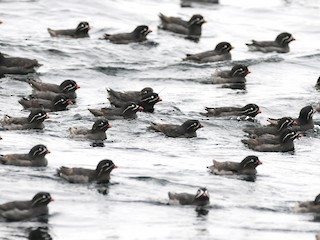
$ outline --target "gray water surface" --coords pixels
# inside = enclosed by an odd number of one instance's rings
[[[224,119],[205,119],[199,113],[204,111],[204,106],[242,106],[248,103],[257,103],[263,112],[256,118],[260,124],[265,124],[268,117],[297,116],[302,107],[319,102],[319,94],[314,86],[319,75],[320,57],[319,41],[320,37],[320,0],[298,1],[256,1],[252,0],[234,1],[221,1],[220,5],[197,5],[193,8],[180,8],[179,1],[129,0],[97,1],[55,1],[0,1],[0,17],[4,22],[0,27],[0,51],[9,55],[36,58],[43,64],[35,77],[40,81],[60,84],[65,79],[74,79],[82,87],[78,91],[78,102],[67,111],[51,114],[44,131],[2,131],[1,154],[28,152],[33,145],[44,143],[52,153],[47,156],[49,163],[48,167],[31,169],[8,166],[0,166],[0,203],[16,200],[31,199],[37,191],[49,191],[56,202],[49,204],[50,214],[47,223],[32,221],[0,224],[0,239],[26,239],[31,230],[43,226],[54,240],[155,239],[217,239],[221,240],[238,239],[254,240],[287,239],[313,239],[320,230],[319,222],[315,222],[313,214],[294,214],[292,209],[298,201],[312,200],[319,192],[319,127],[295,143],[296,149],[294,153],[257,153],[246,148],[240,140],[245,137],[242,130],[249,122]],[[138,113],[138,119],[109,121],[113,127],[107,131],[108,139],[103,147],[91,147],[89,141],[72,140],[68,136],[68,128],[74,126],[91,127],[95,119],[86,109],[108,106],[106,87],[118,90],[139,90],[148,85],[161,94],[163,101],[155,106],[155,113]],[[56,168],[63,166],[95,168],[97,163],[104,158],[112,159],[119,168],[112,172],[111,183],[108,189],[94,185],[73,185],[65,182],[55,176]],[[209,22],[203,26],[203,36],[198,44],[157,29],[159,12],[187,19],[196,12],[202,14]],[[22,76],[8,76],[0,79],[0,115],[24,116],[28,114],[17,101],[32,92]],[[240,177],[215,176],[208,173],[206,166],[212,165],[212,159],[221,160],[241,161],[245,156],[256,154],[264,164],[257,168],[258,172],[255,181],[246,181]],[[201,83],[218,68],[226,69],[238,62],[248,64],[251,72],[247,78],[246,91],[238,91]],[[174,139],[146,130],[150,122],[180,123],[190,118],[199,119],[204,126],[193,139]],[[199,186],[207,187],[212,201],[207,213],[196,212],[194,207],[168,206],[168,191],[195,193]],[[284,31],[290,32],[298,40],[290,44],[291,52],[287,54],[267,54],[248,52],[245,43],[251,40],[273,40],[277,34]],[[212,49],[221,41],[229,41],[235,48],[232,52],[232,61],[208,64],[199,64],[180,62],[186,53],[195,53]],[[154,30],[148,37],[153,43],[115,45],[98,39],[105,33],[129,32],[142,23]],[[76,39],[50,38],[46,28],[61,29],[75,27],[81,21],[88,21],[92,27],[89,39]],[[314,120],[320,120],[317,113]]]

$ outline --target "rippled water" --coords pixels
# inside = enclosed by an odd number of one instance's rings
[[[224,119],[203,119],[199,113],[204,111],[204,106],[241,106],[251,102],[259,105],[264,112],[256,117],[261,124],[266,124],[267,117],[297,116],[302,107],[319,102],[319,93],[314,88],[319,72],[320,59],[319,0],[301,1],[221,1],[220,5],[196,5],[192,8],[180,8],[179,1],[132,0],[96,1],[0,1],[0,17],[4,22],[0,27],[0,51],[10,55],[36,58],[44,65],[38,69],[37,79],[46,82],[59,83],[66,79],[74,79],[82,87],[78,91],[78,102],[69,111],[50,114],[51,119],[45,122],[46,127],[43,132],[31,131],[2,131],[1,153],[28,152],[33,145],[44,142],[52,153],[48,156],[49,164],[47,168],[29,169],[7,166],[0,166],[0,202],[31,198],[37,191],[49,191],[56,201],[51,204],[48,222],[0,223],[0,239],[24,239],[36,228],[43,227],[53,239],[209,239],[313,239],[320,229],[319,222],[313,222],[313,214],[294,214],[291,209],[298,201],[311,200],[319,193],[319,135],[316,130],[295,143],[296,149],[295,154],[281,153],[256,153],[246,148],[240,140],[245,136],[241,129],[248,123]],[[110,121],[113,127],[107,131],[108,139],[103,147],[92,148],[88,141],[76,141],[68,138],[68,128],[72,126],[91,126],[95,119],[86,108],[108,106],[106,87],[122,90],[139,90],[146,86],[154,87],[164,101],[157,104],[155,114],[139,113],[138,119]],[[92,185],[72,185],[64,182],[53,175],[60,165],[94,168],[103,157],[111,159],[120,167],[112,172],[111,184],[108,190]],[[188,19],[194,13],[201,13],[209,22],[203,26],[203,36],[198,44],[157,29],[159,12]],[[206,167],[212,164],[212,159],[240,161],[246,156],[256,154],[263,163],[254,182],[235,177],[214,176],[208,173]],[[28,115],[18,103],[18,99],[31,93],[31,88],[23,81],[24,77],[8,76],[0,80],[0,113],[16,116]],[[200,83],[211,75],[217,67],[226,68],[237,62],[248,64],[252,73],[247,78],[246,91],[237,91]],[[180,123],[189,118],[199,119],[205,127],[198,131],[198,137],[193,139],[171,139],[145,129],[151,121]],[[194,207],[167,206],[167,191],[195,193],[199,186],[207,186],[211,195],[211,205],[207,214],[196,212]],[[186,53],[194,53],[211,49],[220,41],[229,41],[235,48],[232,52],[233,61],[214,64],[197,64],[180,62]],[[252,39],[261,40],[272,40],[279,32],[290,31],[297,40],[290,44],[291,52],[283,55],[248,52],[245,43]],[[147,37],[155,43],[116,45],[98,39],[105,33],[129,32],[139,24],[145,24],[155,31]],[[81,21],[88,21],[93,28],[88,39],[51,39],[45,28],[74,28]]]

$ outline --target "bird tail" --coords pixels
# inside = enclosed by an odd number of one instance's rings
[[[97,109],[87,109],[95,116],[103,116],[103,114],[101,110]]]
[[[112,34],[104,34],[102,39],[109,40],[111,35]]]
[[[277,125],[279,120],[277,119],[272,118],[268,118],[267,120],[270,124],[275,125]]]
[[[50,36],[55,37],[56,36],[56,32],[52,29],[51,28],[47,28],[47,30],[50,35]]]

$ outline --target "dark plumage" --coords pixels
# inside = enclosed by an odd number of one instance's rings
[[[90,30],[90,27],[88,22],[80,22],[76,28],[74,29],[58,30],[54,30],[50,28],[47,29],[51,37],[65,37],[78,38],[82,38],[89,37],[88,31]]]
[[[286,128],[291,127],[295,124],[298,124],[290,117],[282,117],[277,123],[277,125],[273,125],[271,124],[267,126],[259,127],[251,127],[243,129],[243,131],[252,135],[259,136],[266,134],[277,135],[279,135],[280,131]]]
[[[292,128],[298,131],[304,131],[315,128],[314,127],[314,125],[313,116],[316,111],[312,106],[307,106],[303,108],[302,108],[299,114],[299,117],[296,119],[294,120],[298,123]]]
[[[29,235],[28,236],[28,240],[53,240],[53,238],[51,236],[48,232],[48,227],[38,227],[35,229],[30,229]]]
[[[99,184],[104,183],[109,183],[110,179],[110,174],[113,169],[118,167],[110,160],[106,159],[105,160],[101,160],[98,164],[95,170],[88,169],[82,168],[70,168],[62,166],[57,171],[59,176],[64,179],[71,183],[86,183],[95,182]]]
[[[315,86],[317,90],[320,90],[320,75]]]
[[[289,44],[290,42],[295,40],[291,34],[286,32],[282,32],[284,33],[279,34],[274,41],[260,41],[252,40],[252,43],[246,43],[246,44],[249,48],[249,50],[254,51],[260,51],[265,53],[274,52],[283,53],[287,53],[290,51]]]
[[[39,192],[31,199],[33,200],[25,201],[16,201],[5,203],[0,205],[0,217],[6,220],[7,221],[21,221],[23,220],[35,218],[43,215],[47,215],[49,211],[47,206],[50,202],[54,200],[49,193],[45,192]]]
[[[133,32],[127,33],[109,34],[105,34],[103,39],[109,40],[111,42],[117,44],[126,44],[136,42],[142,42],[147,40],[147,35],[153,31],[151,30],[150,30],[148,26],[142,25],[138,26],[132,31]]]
[[[240,64],[236,64],[238,65],[233,66],[231,70],[219,70],[217,71],[211,76],[210,81],[213,84],[232,83],[245,83],[246,81],[245,77],[250,73],[250,72],[247,66]]]
[[[302,202],[297,205],[294,210],[296,212],[304,213],[311,212],[316,213],[320,213],[320,194],[318,194],[315,199],[314,201],[308,201]]]
[[[172,205],[178,205],[176,204],[185,205],[207,206],[210,202],[208,190],[205,188],[199,188],[196,194],[184,193],[178,193],[170,192],[168,193],[169,199],[169,204]]]
[[[87,109],[95,116],[102,116],[108,119],[123,119],[121,118],[129,119],[133,119],[137,118],[137,111],[143,111],[143,107],[140,106],[134,103],[128,103],[123,106],[124,107],[118,108],[111,108],[91,109]]]
[[[147,128],[157,131],[155,132],[161,132],[167,136],[170,137],[181,137],[190,138],[195,137],[197,136],[196,132],[198,129],[203,127],[198,120],[188,120],[183,123],[184,124],[179,125],[173,124],[163,124],[151,123],[153,124]]]
[[[51,101],[55,99],[58,95],[62,95],[67,97],[68,99],[74,103],[77,101],[74,99],[70,99],[67,95],[62,93],[58,93],[47,91],[33,91],[32,94],[29,95],[28,98],[33,99],[40,99],[49,100]]]
[[[205,4],[218,4],[219,2],[219,0],[181,0],[180,2],[180,6],[183,7],[192,7],[192,3],[200,4],[204,3]]]
[[[162,100],[157,93],[150,93],[141,97],[139,101],[138,100],[138,105],[143,107],[143,111],[153,113],[154,111],[154,105],[157,103],[162,101]]]
[[[259,161],[259,160],[257,156],[247,156],[240,162],[241,163],[228,161],[224,162],[220,162],[213,160],[213,165],[208,167],[207,168],[213,173],[219,175],[229,175],[238,174],[255,175],[257,172],[256,167],[261,164],[263,163]]]
[[[182,59],[185,61],[193,61],[198,63],[215,62],[220,61],[231,60],[231,56],[230,52],[233,48],[230,43],[226,42],[222,42],[218,44],[217,44],[214,50],[208,51],[203,52],[195,54],[186,54],[186,58]]]
[[[256,104],[248,104],[243,107],[216,107],[218,108],[207,107],[205,108],[207,112],[208,113],[200,113],[203,115],[207,117],[217,117],[236,116],[245,116],[254,117],[261,112],[259,108]]]
[[[30,166],[31,167],[43,167],[47,166],[48,163],[46,157],[45,159],[46,154],[50,153],[50,152],[45,145],[40,144],[35,146],[30,150],[28,154],[14,154],[0,155],[0,163],[6,165],[24,166],[26,167]]]
[[[41,66],[36,59],[32,59],[17,57],[5,57],[0,51],[0,66],[3,66],[8,68],[17,67],[23,69],[28,69]]]
[[[308,106],[304,107],[300,110],[299,117],[293,120],[297,123],[292,127],[292,128],[297,131],[304,131],[315,128],[314,127],[314,125],[313,116],[316,111],[312,106]],[[276,119],[270,118],[267,120],[273,125],[277,125],[280,119]]]
[[[279,143],[274,144],[266,143],[259,144],[257,145],[249,143],[251,142],[246,143],[248,148],[249,148],[256,151],[263,152],[284,152],[293,151],[294,149],[294,145],[293,141],[297,138],[302,136],[296,132],[296,131],[289,128],[287,128],[281,132],[280,139],[281,137],[281,142]]]
[[[139,91],[127,91],[123,92],[119,91],[116,91],[110,88],[107,89],[109,96],[108,100],[109,99],[111,101],[110,99],[115,99],[122,102],[138,102],[141,97],[150,93],[152,93],[154,92],[152,88],[150,87],[146,87]]]
[[[182,20],[181,18],[177,17],[170,17],[166,16],[161,13],[160,12],[159,16],[161,23],[158,27],[158,28],[176,33],[186,35],[187,37],[185,38],[192,40],[197,41],[200,39],[202,31],[202,24],[207,22],[206,21],[201,15],[197,14],[192,16],[189,21]]]
[[[106,139],[107,139],[106,131],[110,128],[112,127],[106,119],[98,119],[100,120],[96,120],[91,129],[85,128],[81,128],[73,127],[69,128],[70,134],[71,137],[74,138],[86,138],[86,139],[102,141]]]
[[[44,127],[44,123],[43,125],[44,120],[49,118],[49,117],[45,111],[41,110],[32,110],[29,115],[28,117],[12,117],[6,114],[4,118],[1,122],[3,129],[10,130],[16,130],[35,129],[43,129]]]
[[[10,67],[0,66],[0,78],[4,77],[6,73],[7,74],[24,75],[26,75],[30,73],[35,73],[35,72],[34,68],[15,67]]]
[[[25,109],[42,109],[47,112],[63,111],[68,109],[66,109],[69,104],[73,104],[73,102],[69,100],[66,96],[59,94],[52,101],[43,99],[33,99],[23,98],[18,101]]]
[[[154,93],[150,93],[142,95],[135,101],[134,102],[138,105],[143,107],[143,111],[145,112],[149,112],[153,113],[154,111],[154,105],[162,100],[159,96],[158,94],[153,92]],[[129,102],[124,102],[110,95],[108,99],[109,99],[110,103],[116,107],[122,107],[128,103]]]
[[[60,85],[48,83],[38,82],[33,80],[29,80],[27,81],[31,87],[35,90],[31,96],[34,98],[38,98],[50,100],[53,100],[57,95],[52,93],[59,93],[63,94],[67,96],[69,100],[76,101],[74,100],[78,97],[75,91],[81,87],[73,80],[67,79],[69,80],[64,80]],[[44,93],[42,93],[38,92],[40,91]]]
[[[281,144],[282,142],[282,133],[285,131],[287,131],[287,128],[285,128],[277,132],[277,134],[265,134],[258,136],[253,136],[253,138],[243,139],[241,141],[242,143],[247,144],[253,146],[255,145],[256,146],[264,144]]]

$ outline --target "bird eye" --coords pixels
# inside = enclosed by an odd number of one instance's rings
[[[42,198],[45,199],[46,197],[46,195],[43,195]]]

